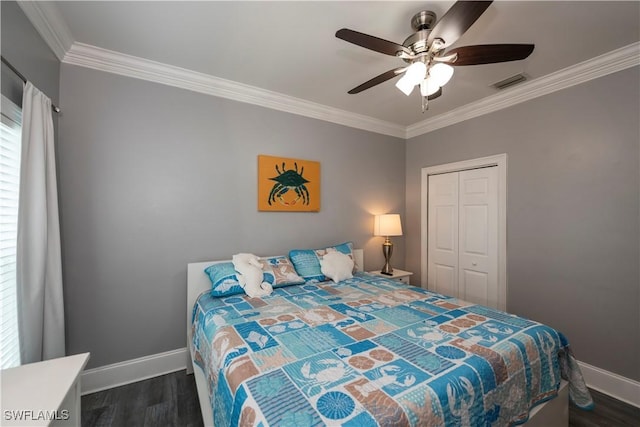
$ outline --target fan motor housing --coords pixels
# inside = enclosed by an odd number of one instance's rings
[[[429,34],[431,30],[421,30],[416,32],[411,35],[403,42],[403,46],[408,48],[415,54],[427,51],[429,46],[428,47],[427,41]]]
[[[425,10],[417,13],[412,17],[411,22],[411,26],[414,31],[418,31],[426,29],[428,30],[432,29],[433,26],[437,19],[435,12]]]
[[[424,10],[417,13],[411,18],[411,27],[415,32],[411,35],[403,42],[403,46],[407,47],[415,54],[423,53],[428,51],[429,47],[427,43],[428,37],[433,27],[437,20],[437,15],[431,11]]]

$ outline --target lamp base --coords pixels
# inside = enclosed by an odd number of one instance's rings
[[[381,274],[392,276],[393,274],[393,269],[390,265],[390,260],[393,250],[393,244],[387,236],[386,239],[382,246],[383,254],[385,258],[385,264],[381,270]]]

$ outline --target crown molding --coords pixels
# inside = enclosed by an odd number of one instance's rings
[[[564,69],[522,84],[447,112],[405,127],[398,124],[312,102],[275,92],[197,72],[76,42],[66,22],[53,2],[19,1],[19,6],[54,53],[62,62],[181,88],[334,123],[355,128],[405,139],[409,139],[448,126],[506,108],[560,90],[635,66],[640,65],[640,41]]]
[[[76,42],[63,58],[62,62],[158,83],[246,103],[326,121],[364,130],[405,139],[405,126],[380,120],[367,116],[327,106],[271,91],[198,72]]]
[[[34,27],[59,60],[62,61],[66,53],[72,46],[74,39],[66,22],[53,2],[35,1],[17,1],[18,4]]]
[[[566,68],[477,101],[406,127],[406,140],[448,126],[499,110],[548,94],[629,68],[640,65],[640,41]]]
[[[71,47],[62,61],[66,63],[145,80],[273,109],[405,139],[409,139],[448,126],[493,112],[548,94],[629,68],[640,65],[640,41],[512,88],[412,125],[404,126],[278,93],[201,73],[76,42]]]

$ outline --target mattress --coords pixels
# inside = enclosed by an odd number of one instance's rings
[[[354,278],[340,282],[308,283],[275,289],[270,296],[250,299],[247,295],[212,297],[208,291],[200,296],[193,309],[192,358],[206,373],[215,425],[255,425],[302,426],[325,425],[363,426],[376,425],[454,426],[459,425],[496,426],[515,425],[525,422],[532,407],[557,395],[561,377],[569,380],[571,400],[583,408],[593,404],[564,336],[556,330],[534,321],[365,273],[358,273]]]

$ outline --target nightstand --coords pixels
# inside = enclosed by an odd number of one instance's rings
[[[373,274],[378,276],[387,278],[401,282],[406,284],[410,284],[410,277],[414,273],[394,268],[392,275],[381,274],[380,270],[373,271],[369,271],[370,274]]]

